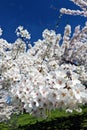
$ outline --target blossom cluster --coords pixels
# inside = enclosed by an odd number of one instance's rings
[[[87,17],[87,0],[69,0],[73,2],[82,9],[82,11],[80,10],[74,10],[63,8],[60,9],[60,12],[64,14],[74,15],[78,15],[82,16]]]
[[[0,121],[2,121],[7,118],[10,118],[11,114],[17,112],[23,112],[23,109],[24,110],[30,114],[37,117],[41,116],[45,118],[47,117],[47,113],[45,112],[57,109],[62,109],[71,112],[74,110],[81,112],[80,106],[85,104],[86,102],[87,104],[87,22],[81,30],[80,26],[75,27],[75,30],[71,38],[71,27],[70,25],[66,25],[64,33],[64,36],[62,37],[61,34],[56,34],[55,30],[51,30],[45,29],[42,34],[43,39],[41,40],[39,39],[36,43],[35,41],[34,46],[33,46],[29,44],[29,49],[26,50],[26,41],[22,38],[26,38],[30,39],[30,35],[27,30],[26,30],[21,26],[18,27],[16,31],[17,31],[17,35],[20,36],[13,44],[8,43],[7,41],[1,38],[0,41]],[[60,42],[62,38],[62,46],[61,44],[60,46]]]
[[[28,29],[24,29],[23,26],[19,26],[16,30],[16,32],[17,36],[21,36],[23,38],[30,39],[30,35],[27,30]]]

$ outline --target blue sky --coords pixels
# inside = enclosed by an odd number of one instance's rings
[[[70,0],[0,0],[0,26],[3,30],[3,35],[1,36],[9,42],[14,42],[17,38],[15,33],[15,29],[20,25],[24,26],[24,28],[28,29],[31,35],[31,39],[30,42],[32,43],[42,38],[42,31],[46,28],[56,30],[57,33],[59,33],[63,34],[64,28],[66,24],[70,24],[72,27],[72,31],[73,31],[75,26],[79,24],[82,26],[84,26],[84,24],[87,18],[82,17],[78,16],[74,16],[64,15],[60,18],[60,14],[59,12],[60,8],[64,7],[72,9],[79,9],[79,7],[73,4],[73,2],[68,1]],[[57,26],[58,23],[58,28]]]

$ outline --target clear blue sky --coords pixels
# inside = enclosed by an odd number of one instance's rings
[[[74,9],[79,9],[79,7],[75,5],[71,2],[68,0],[0,0],[0,26],[3,30],[3,38],[7,40],[9,42],[14,42],[16,39],[17,38],[15,33],[14,33],[16,28],[20,25],[24,26],[24,28],[28,29],[28,30],[31,34],[31,43],[38,40],[40,37],[41,39],[42,32],[45,28],[52,29],[56,29],[57,33],[59,33],[58,32],[63,34],[63,32],[64,28],[67,23],[71,25],[72,25],[72,31],[76,25],[80,24],[83,26],[87,18],[82,17],[78,16],[75,16],[63,15],[60,20],[59,15],[60,15],[59,12],[60,8],[63,7]],[[58,23],[59,27],[57,29],[56,26]]]

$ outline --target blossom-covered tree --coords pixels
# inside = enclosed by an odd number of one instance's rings
[[[47,109],[49,111],[57,109],[63,109],[67,111],[71,111],[75,110],[81,112],[80,106],[85,104],[87,101],[87,88],[86,90],[87,82],[87,22],[81,30],[79,25],[76,27],[72,37],[70,36],[71,32],[71,27],[70,25],[66,25],[64,33],[64,36],[62,37],[61,34],[56,34],[56,32],[52,30],[45,29],[42,34],[43,38],[42,40],[39,39],[38,41],[34,43],[34,46],[28,44],[29,49],[26,49],[26,42],[25,38],[30,40],[30,35],[28,31],[21,26],[19,26],[16,30],[16,31],[18,38],[13,44],[8,43],[5,39],[0,39],[0,97],[0,121],[2,121],[10,117],[12,113],[23,112],[23,109],[27,110],[25,111],[35,116],[41,116],[45,118],[47,117],[46,113]],[[61,40],[62,39],[63,39],[62,45],[59,44]],[[0,34],[2,34],[2,30],[0,28]],[[75,2],[78,4],[77,0]]]

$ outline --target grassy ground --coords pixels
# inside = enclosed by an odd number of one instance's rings
[[[87,128],[87,106],[83,108],[83,112],[81,113],[73,112],[72,114],[70,113],[66,113],[65,111],[61,111],[55,110],[57,111],[52,111],[48,118],[45,120],[41,118],[38,119],[33,117],[28,114],[24,114],[17,116],[14,115],[8,122],[4,123],[0,123],[0,130],[86,130]]]

